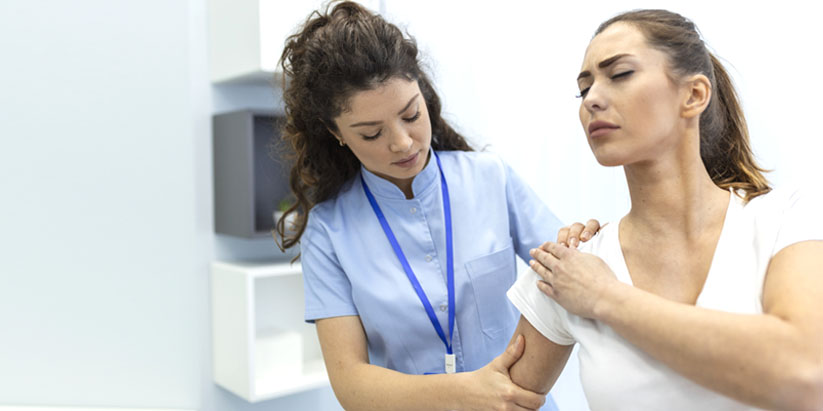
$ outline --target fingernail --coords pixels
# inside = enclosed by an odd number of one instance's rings
[[[585,231],[581,234],[581,238],[584,240],[588,240],[590,237],[591,236],[590,232],[586,231]]]
[[[573,238],[572,241],[572,247],[577,247],[578,243],[579,245],[579,240],[577,238]]]
[[[529,251],[529,255],[534,256],[534,254],[536,251],[536,249],[532,248],[534,249],[530,249]]]

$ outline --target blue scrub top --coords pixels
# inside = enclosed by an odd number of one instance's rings
[[[358,315],[366,332],[370,363],[410,374],[443,373],[445,349],[383,231],[360,184],[359,176],[354,176],[335,197],[317,205],[311,210],[307,226],[301,240],[301,247],[307,321],[338,316]],[[453,343],[457,371],[473,371],[486,365],[505,350],[519,319],[519,313],[506,297],[506,292],[516,280],[515,254],[528,262],[528,250],[555,238],[562,224],[529,187],[496,155],[484,152],[438,151],[450,192],[453,225],[456,305]],[[360,171],[376,199],[437,315],[444,331],[448,333],[448,298],[446,284],[445,232],[439,172],[435,159],[430,157],[428,163],[412,182],[414,198],[409,199],[392,183],[361,167]]]

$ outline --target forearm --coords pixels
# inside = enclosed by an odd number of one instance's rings
[[[513,382],[523,388],[544,395],[548,393],[561,373],[572,350],[572,345],[564,346],[553,343],[546,338],[529,323],[522,315],[514,335],[523,335],[525,343],[525,349],[522,356],[510,369],[510,375]]]
[[[425,375],[410,375],[367,363],[360,363],[338,368],[335,372],[329,371],[332,386],[339,401],[345,410],[380,410],[384,409],[399,410],[457,410],[463,402],[459,398],[466,391],[460,388],[465,378],[470,378],[468,373]]]
[[[813,387],[819,380],[820,359],[815,348],[799,330],[787,321],[772,315],[744,315],[710,310],[674,302],[630,286],[620,286],[598,309],[595,317],[613,328],[616,332],[642,350],[684,376],[708,388],[747,403],[764,408],[793,409],[802,408],[806,399],[820,387]]]

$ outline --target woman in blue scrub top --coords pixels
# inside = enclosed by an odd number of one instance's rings
[[[513,385],[507,371],[524,350],[521,338],[508,346],[520,315],[504,295],[516,278],[515,255],[527,261],[529,250],[554,237],[563,225],[499,156],[471,151],[469,144],[440,117],[440,100],[419,64],[416,44],[395,26],[355,3],[345,2],[312,14],[300,31],[288,39],[281,63],[285,72],[284,91],[287,119],[283,135],[295,155],[289,183],[297,202],[278,223],[277,231],[286,249],[300,242],[306,305],[305,319],[316,324],[331,383],[339,402],[347,409],[541,409],[557,409],[551,399]],[[600,227],[594,220],[585,230],[579,223],[561,235],[586,239]],[[296,214],[295,231],[290,236],[283,223],[290,213]]]

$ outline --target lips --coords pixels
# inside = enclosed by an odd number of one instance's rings
[[[402,167],[409,167],[415,164],[416,161],[419,155],[419,152],[398,161],[391,163],[393,164]]]
[[[605,135],[609,133],[614,130],[621,128],[614,124],[604,121],[595,121],[589,124],[588,131],[589,136],[593,138]]]

